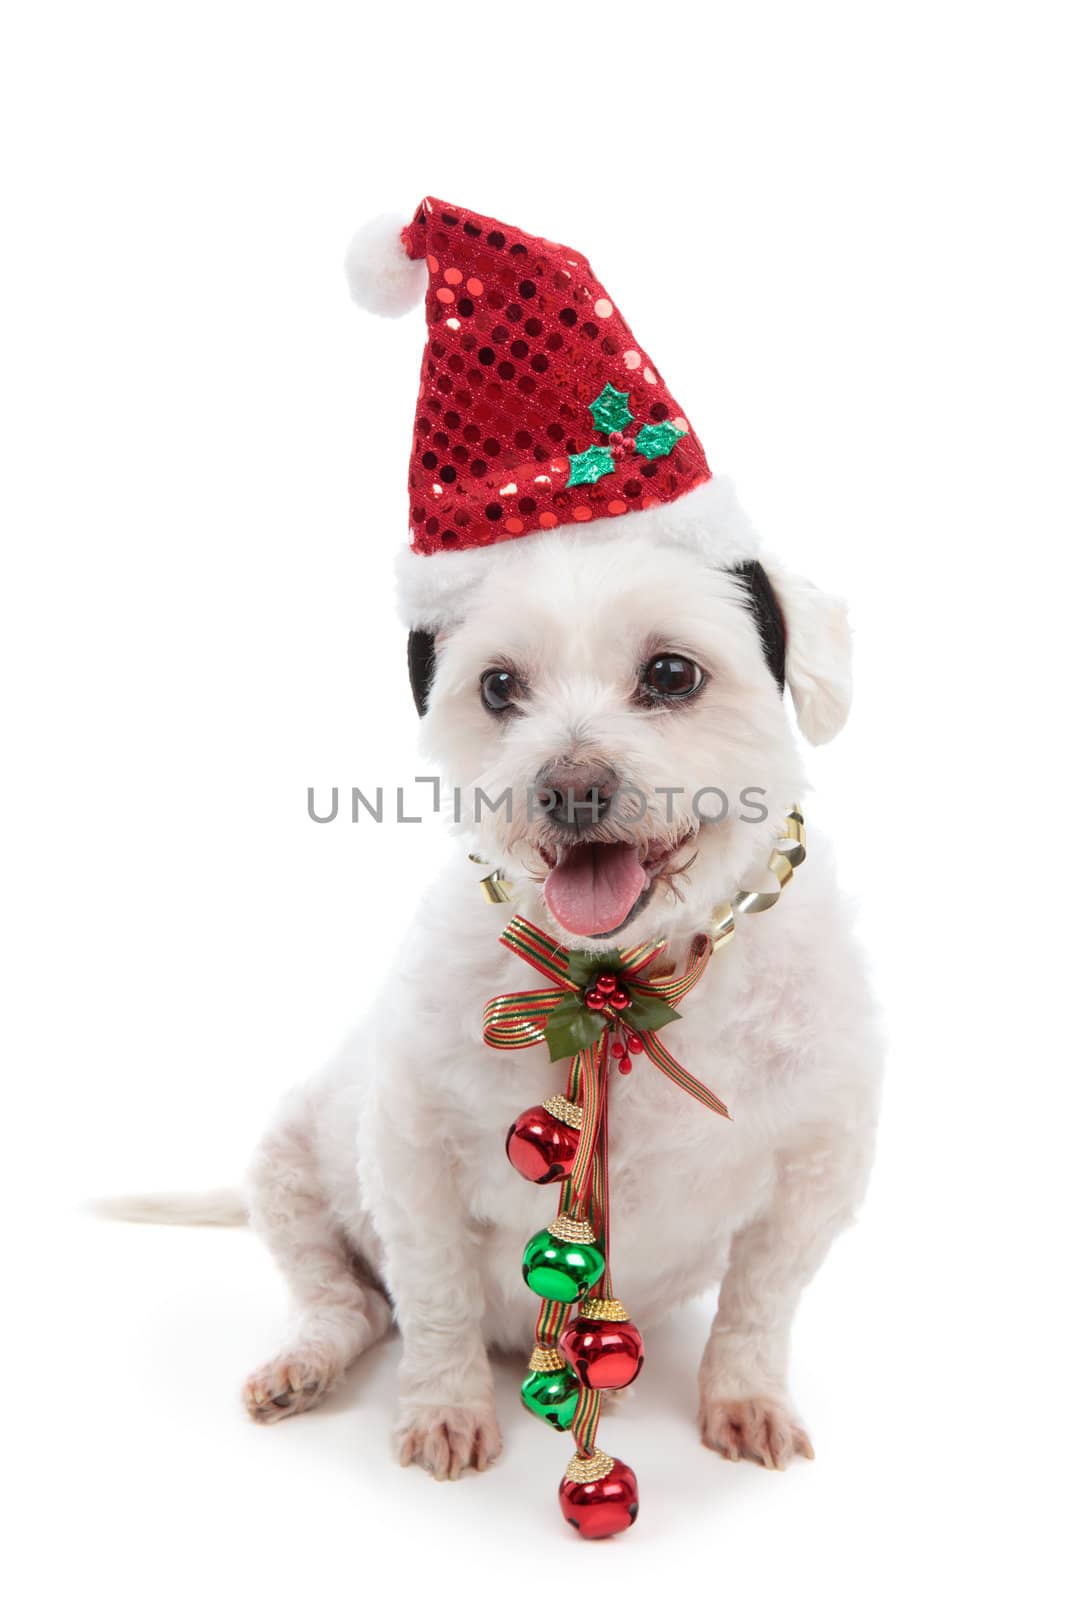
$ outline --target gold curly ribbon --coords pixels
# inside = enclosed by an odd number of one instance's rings
[[[799,807],[794,806],[787,816],[783,836],[777,842],[768,862],[768,870],[778,881],[778,890],[768,892],[742,891],[733,900],[733,909],[740,913],[759,913],[772,908],[778,901],[782,892],[791,880],[795,871],[806,860],[806,840],[804,819]]]
[[[513,885],[503,874],[500,868],[495,868],[486,876],[480,880],[480,888],[483,896],[488,904],[496,904],[507,903],[512,899],[513,891]],[[478,862],[478,858],[472,856],[470,860]]]

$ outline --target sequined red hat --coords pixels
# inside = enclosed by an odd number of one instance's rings
[[[699,440],[657,368],[583,255],[461,207],[427,197],[406,226],[382,217],[354,238],[346,263],[353,298],[370,310],[399,315],[424,293],[427,324],[409,474],[411,551],[401,573],[402,606],[409,624],[432,627],[446,619],[475,572],[489,565],[471,556],[545,530],[640,518],[652,534],[667,526],[674,542],[695,543],[717,537],[726,559],[741,560],[757,553],[747,522],[742,529],[732,497],[710,494],[712,476]],[[664,513],[703,487],[697,528],[692,504],[682,518]]]

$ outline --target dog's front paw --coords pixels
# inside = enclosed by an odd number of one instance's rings
[[[420,1465],[439,1480],[457,1479],[465,1469],[485,1470],[501,1453],[502,1439],[492,1403],[483,1406],[437,1405],[420,1403],[402,1405],[395,1433],[396,1450],[402,1466]]]
[[[747,1459],[771,1469],[783,1469],[797,1456],[814,1459],[814,1452],[808,1435],[783,1402],[760,1396],[742,1399],[718,1399],[712,1396],[700,1400],[699,1423],[703,1444],[731,1460]]]
[[[270,1424],[310,1409],[320,1402],[341,1374],[341,1364],[327,1352],[313,1345],[303,1345],[282,1353],[252,1374],[245,1383],[242,1397],[251,1420],[264,1424]]]

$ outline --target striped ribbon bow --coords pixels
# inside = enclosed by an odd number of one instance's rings
[[[586,1054],[593,1056],[606,1031],[614,1024],[639,1037],[646,1055],[660,1071],[707,1108],[728,1117],[726,1105],[678,1062],[658,1038],[658,1029],[679,1017],[673,1003],[684,998],[702,977],[717,941],[703,934],[694,939],[685,968],[679,975],[651,979],[640,976],[666,947],[666,940],[595,954],[563,950],[527,919],[517,915],[502,932],[500,942],[552,981],[550,987],[500,995],[488,1001],[483,1014],[484,1042],[497,1049],[519,1049],[546,1042],[553,1060]],[[603,974],[611,974],[623,983],[627,1003],[616,1008],[609,995],[602,1006],[591,1010],[587,997]]]

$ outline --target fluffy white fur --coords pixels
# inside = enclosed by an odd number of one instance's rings
[[[247,1185],[251,1220],[291,1285],[297,1316],[290,1343],[247,1381],[246,1402],[256,1420],[273,1421],[310,1406],[395,1317],[403,1338],[397,1434],[398,1456],[443,1477],[488,1464],[501,1448],[487,1349],[528,1350],[536,1304],[518,1272],[523,1243],[552,1213],[554,1194],[524,1182],[507,1167],[501,1142],[517,1111],[563,1086],[563,1069],[539,1049],[501,1056],[480,1042],[481,1007],[487,996],[538,982],[496,939],[516,909],[576,945],[552,920],[541,891],[540,823],[499,813],[477,829],[476,849],[516,883],[515,904],[492,909],[480,903],[465,841],[422,903],[382,1004],[333,1065],[290,1096],[260,1148]],[[728,1101],[732,1122],[708,1114],[648,1066],[611,1079],[614,1279],[632,1315],[644,1327],[718,1282],[720,1302],[696,1383],[700,1434],[710,1448],[780,1467],[811,1448],[788,1396],[789,1331],[801,1291],[860,1201],[872,1157],[880,1062],[865,980],[823,840],[812,833],[808,861],[772,913],[747,919],[670,1026],[670,1049]],[[801,765],[784,709],[736,583],[682,542],[650,554],[637,529],[613,528],[611,544],[572,538],[568,530],[518,542],[468,598],[466,614],[442,637],[425,739],[452,784],[522,794],[547,762],[606,759],[642,790],[680,783],[688,800],[705,783],[735,795],[748,784],[767,790],[768,821],[753,825],[734,815],[685,843],[688,875],[658,888],[625,937],[668,937],[670,962],[680,961],[716,902],[758,882],[783,814],[804,787]],[[816,739],[839,727],[847,702],[847,631],[825,626],[825,603],[791,582],[782,590],[793,630],[791,676],[802,722]],[[635,674],[654,640],[690,652],[710,676],[697,702],[652,712],[632,703]],[[480,705],[480,673],[503,658],[517,665],[530,688],[521,712],[496,720]],[[640,826],[649,837],[682,837],[661,803]]]
[[[654,551],[664,546],[694,550],[709,564],[725,567],[761,557],[760,540],[729,479],[717,476],[675,501],[628,514],[624,525],[610,517],[566,526],[565,535],[570,544],[614,548],[624,526],[628,537],[639,535],[642,565],[648,565]],[[524,561],[521,553],[529,539],[504,540],[485,548],[420,555],[404,550],[396,563],[399,612],[409,627],[437,630],[467,613],[473,593],[489,581],[495,582]]]
[[[524,1241],[552,1215],[555,1193],[524,1182],[506,1166],[502,1139],[518,1111],[564,1086],[564,1069],[541,1049],[500,1055],[480,1041],[484,999],[540,981],[497,942],[516,909],[569,944],[597,948],[555,926],[542,893],[544,818],[528,823],[521,805],[509,824],[503,811],[487,816],[424,899],[381,1004],[332,1066],[290,1095],[257,1152],[246,1190],[251,1221],[290,1284],[296,1314],[290,1342],[247,1381],[244,1400],[256,1421],[272,1422],[311,1406],[395,1318],[403,1339],[396,1440],[399,1457],[447,1478],[489,1464],[501,1448],[487,1349],[529,1350],[536,1305],[518,1271]],[[695,1383],[700,1435],[709,1448],[779,1467],[812,1449],[788,1395],[789,1332],[801,1292],[861,1199],[872,1157],[880,1065],[864,973],[836,887],[826,842],[811,830],[808,859],[774,911],[745,919],[669,1028],[669,1048],[728,1102],[732,1122],[706,1112],[639,1058],[631,1077],[611,1076],[613,1275],[630,1313],[644,1327],[718,1283],[719,1305]],[[650,841],[677,841],[685,875],[662,878],[625,939],[668,938],[668,965],[680,962],[717,902],[759,884],[783,815],[805,787],[798,749],[738,584],[683,536],[650,551],[635,516],[606,540],[575,538],[571,529],[516,542],[472,589],[442,635],[425,736],[449,783],[522,796],[548,764],[604,760],[644,792],[680,784],[673,820],[662,797],[630,831]],[[849,640],[839,608],[773,568],[790,631],[790,679],[802,726],[813,739],[829,737],[846,715]],[[695,658],[708,676],[694,701],[660,710],[634,704],[635,679],[648,651],[669,646]],[[686,838],[693,793],[713,783],[735,799],[747,785],[765,789],[769,817],[757,825],[732,814]],[[510,661],[528,685],[520,711],[495,719],[480,704],[481,672]],[[516,884],[512,906],[484,906],[466,853],[472,845]]]
[[[381,316],[400,317],[413,308],[426,292],[427,274],[425,262],[408,258],[400,239],[403,219],[390,213],[369,220],[353,236],[345,256],[345,272],[351,297],[362,308]]]

